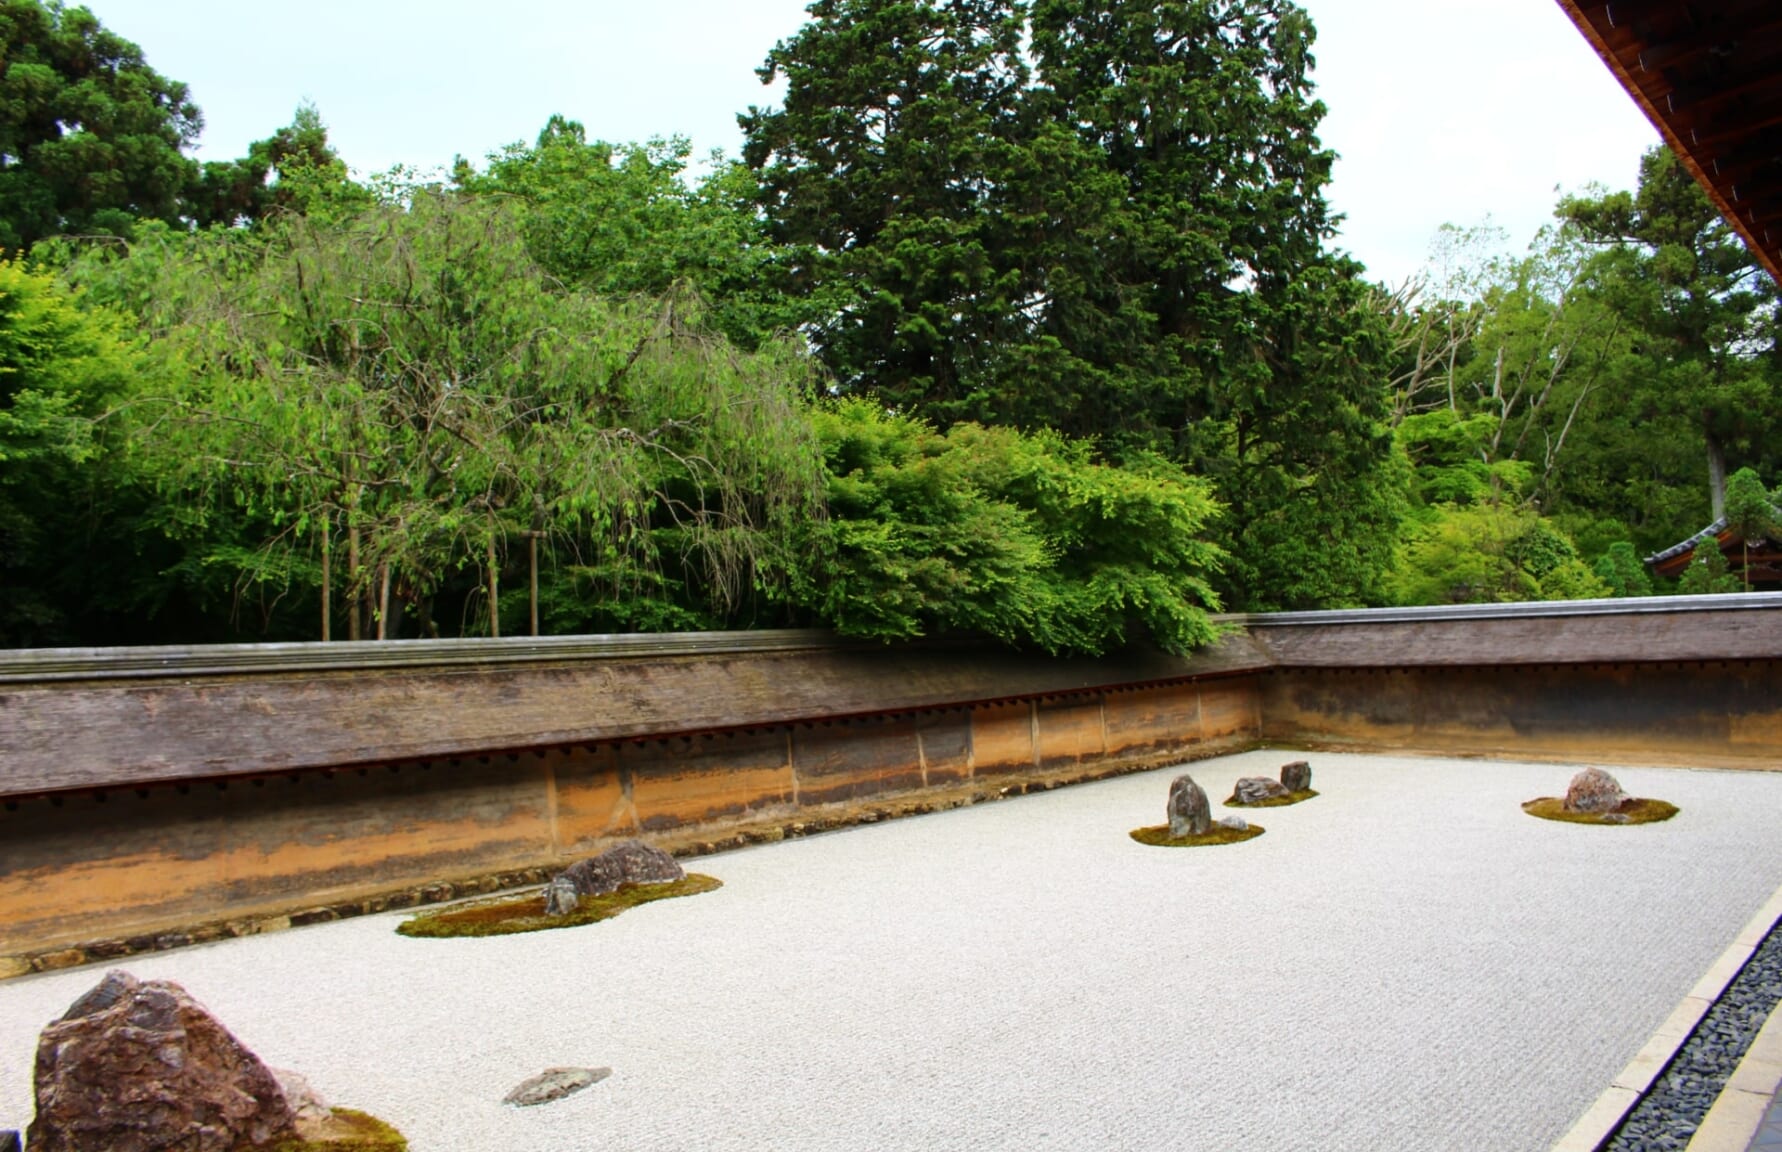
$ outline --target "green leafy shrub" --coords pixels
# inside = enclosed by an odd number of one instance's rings
[[[1409,532],[1401,548],[1393,581],[1395,600],[1401,604],[1478,603],[1609,597],[1611,587],[1585,565],[1567,535],[1529,509],[1486,503],[1462,507],[1449,505],[1436,508],[1434,517]]]
[[[916,418],[890,414],[866,401],[841,401],[814,414],[827,475],[828,519],[811,527],[809,558],[794,594],[842,634],[892,640],[963,631],[1054,653],[1097,653],[1143,635],[1169,651],[1187,651],[1214,638],[1207,611],[1219,606],[1205,576],[1218,568],[1222,555],[1203,535],[1217,508],[1206,484],[1163,460],[1146,457],[1119,469],[1093,462],[1087,446],[1052,433],[1029,434],[962,423],[943,434]]]
[[[1678,590],[1680,594],[1689,595],[1724,594],[1742,590],[1742,579],[1729,573],[1725,557],[1715,540],[1709,539],[1695,548],[1692,560],[1679,579]]]
[[[1650,578],[1629,541],[1618,541],[1610,546],[1594,567],[1595,575],[1608,586],[1611,595],[1617,597],[1651,596],[1653,591]]]

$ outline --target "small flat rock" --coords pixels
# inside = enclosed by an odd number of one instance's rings
[[[558,1100],[580,1091],[610,1076],[613,1070],[609,1067],[590,1068],[582,1067],[554,1067],[524,1081],[508,1093],[503,1099],[504,1103],[517,1106],[533,1106]]]
[[[1254,804],[1264,800],[1286,797],[1290,791],[1279,782],[1265,777],[1245,777],[1238,780],[1230,802],[1242,805]]]
[[[332,1115],[332,1108],[303,1075],[292,1070],[272,1068],[271,1072],[280,1087],[300,1126],[306,1122],[314,1123],[324,1121]]]
[[[579,893],[574,880],[566,875],[558,875],[545,887],[545,915],[555,917],[565,916],[575,911],[579,905]]]
[[[1227,815],[1219,818],[1218,823],[1221,827],[1234,831],[1247,831],[1250,825],[1242,817],[1234,815]]]

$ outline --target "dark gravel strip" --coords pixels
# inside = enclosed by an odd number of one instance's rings
[[[1606,1148],[1610,1152],[1679,1152],[1684,1149],[1782,995],[1782,930],[1775,927],[1698,1025],[1665,1072],[1617,1128]]]

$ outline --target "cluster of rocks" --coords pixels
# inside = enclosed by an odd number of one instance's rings
[[[1685,1148],[1772,1011],[1782,1002],[1782,931],[1773,929],[1686,1041],[1667,1070],[1626,1117],[1607,1145],[1609,1152],[1668,1152]]]
[[[545,889],[545,913],[552,917],[568,915],[578,907],[580,900],[609,894],[628,884],[657,884],[677,882],[685,878],[685,872],[673,856],[662,850],[638,840],[628,840],[597,855],[577,862],[553,878]]]
[[[1252,806],[1270,800],[1285,799],[1297,793],[1308,791],[1311,785],[1311,771],[1309,762],[1300,759],[1282,766],[1279,780],[1258,776],[1240,778],[1235,785],[1233,795],[1226,803],[1242,806]]]
[[[141,980],[115,969],[41,1033],[34,1071],[36,1113],[26,1135],[30,1152],[172,1152],[232,1152],[281,1140],[330,1140],[334,1112],[299,1074],[270,1069],[177,983]]]

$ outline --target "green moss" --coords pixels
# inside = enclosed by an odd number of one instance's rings
[[[1237,803],[1235,797],[1224,801],[1225,806],[1237,808],[1266,808],[1290,806],[1320,795],[1317,791],[1309,788],[1293,792],[1283,796],[1270,798],[1250,804]]]
[[[385,1122],[368,1114],[348,1108],[335,1108],[321,1135],[314,1139],[289,1139],[262,1146],[260,1152],[406,1152],[409,1144],[399,1131]]]
[[[606,896],[583,898],[574,912],[560,917],[545,916],[543,892],[524,897],[473,903],[418,915],[398,925],[397,932],[406,936],[430,938],[483,937],[579,926],[610,918],[629,908],[652,901],[709,892],[722,886],[721,881],[706,875],[689,873],[681,880],[666,884],[626,885]]]
[[[1630,798],[1622,803],[1614,814],[1574,812],[1565,809],[1563,798],[1544,797],[1522,804],[1524,811],[1539,818],[1572,823],[1617,826],[1651,823],[1668,820],[1680,810],[1675,805],[1659,800]],[[1625,818],[1612,820],[1611,816]]]
[[[1171,836],[1168,825],[1151,826],[1133,830],[1130,834],[1134,840],[1150,846],[1171,847],[1202,847],[1238,843],[1260,836],[1264,831],[1263,827],[1253,824],[1242,830],[1235,830],[1214,824],[1210,831],[1202,835],[1176,838]]]

